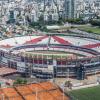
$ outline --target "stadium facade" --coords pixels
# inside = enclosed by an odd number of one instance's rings
[[[90,75],[92,74],[99,73],[100,71],[100,41],[94,38],[91,38],[82,36],[66,35],[67,36],[56,35],[52,34],[54,35],[35,36],[28,36],[16,37],[3,40],[0,41],[0,64],[3,66],[5,66],[13,68],[18,70],[18,72],[19,72],[26,76],[29,76],[33,75],[39,78],[44,78],[63,77],[77,77],[77,79],[84,79],[86,75]]]

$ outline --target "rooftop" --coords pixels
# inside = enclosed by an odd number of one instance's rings
[[[0,67],[0,76],[11,74],[18,72],[16,71],[18,70],[6,67]]]

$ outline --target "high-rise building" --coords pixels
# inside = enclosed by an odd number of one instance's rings
[[[76,0],[65,0],[64,6],[65,10],[65,18],[75,18],[76,14],[76,6],[75,8],[76,4]]]

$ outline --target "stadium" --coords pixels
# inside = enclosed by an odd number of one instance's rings
[[[74,35],[54,34],[44,34],[46,35],[36,36],[24,36],[16,37],[5,39],[0,41],[0,64],[3,66],[5,66],[16,69],[19,72],[23,75],[28,76],[34,75],[35,77],[40,78],[44,78],[63,77],[75,77],[78,79],[84,79],[86,75],[91,75],[95,73],[99,73],[100,71],[100,40],[99,40],[96,38],[87,37],[82,35],[83,36]]]

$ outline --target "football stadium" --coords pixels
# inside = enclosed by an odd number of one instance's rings
[[[93,38],[81,35],[80,36],[76,35],[72,35],[56,34],[44,34],[46,35],[36,36],[22,36],[5,39],[0,41],[0,64],[3,66],[5,66],[16,69],[17,71],[23,75],[27,76],[31,76],[32,75],[38,78],[45,78],[49,79],[55,77],[75,77],[78,79],[84,79],[86,75],[91,75],[95,73],[95,72],[98,73],[100,72],[100,40],[96,39],[98,38]]]

